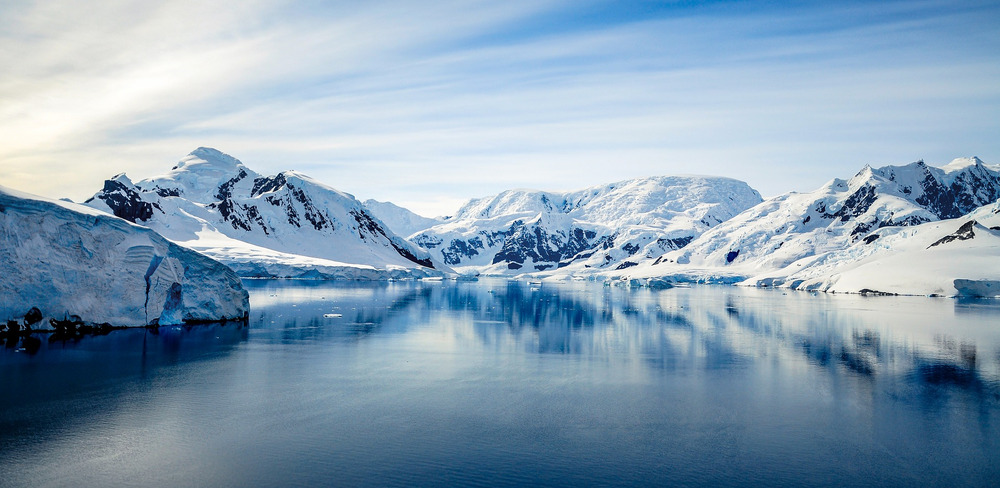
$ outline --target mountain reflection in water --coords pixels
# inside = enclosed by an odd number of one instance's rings
[[[707,286],[658,290],[606,287],[596,283],[529,284],[517,281],[356,283],[250,280],[251,314],[248,326],[234,324],[119,331],[67,342],[45,340],[34,355],[14,347],[0,350],[5,392],[0,398],[0,479],[18,485],[101,485],[109,473],[150,486],[316,484],[492,484],[496,485],[663,484],[753,485],[990,484],[1000,473],[1000,303],[988,300],[956,300],[919,297],[866,297]],[[109,456],[125,463],[114,469],[100,463]],[[193,429],[215,433],[205,438],[185,435]]]
[[[519,281],[486,280],[478,283],[439,284],[403,283],[353,284],[302,282],[290,291],[283,282],[266,281],[252,282],[255,332],[280,341],[306,341],[321,337],[362,339],[369,334],[403,334],[414,328],[432,327],[472,347],[508,348],[526,353],[569,354],[640,363],[656,370],[740,368],[753,361],[803,358],[813,367],[835,374],[891,377],[936,388],[949,385],[962,389],[995,390],[1000,379],[1000,322],[990,327],[1000,316],[1000,304],[993,301],[813,294],[727,287],[700,287],[658,290],[605,287],[590,283],[530,285]],[[324,319],[323,314],[335,312],[342,316]]]

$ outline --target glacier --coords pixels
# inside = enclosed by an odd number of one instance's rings
[[[78,204],[54,200],[0,187],[0,287],[0,320],[20,320],[35,306],[42,314],[31,319],[36,329],[53,327],[51,320],[127,326],[159,325],[206,321],[244,320],[249,312],[249,299],[239,277],[223,264],[171,242],[149,229]]]

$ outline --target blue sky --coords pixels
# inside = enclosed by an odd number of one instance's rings
[[[904,164],[921,158],[939,166],[956,157],[976,155],[993,164],[1000,163],[1000,10],[996,2],[734,2],[575,1],[295,2],[259,0],[236,4],[181,0],[160,2],[4,2],[0,15],[0,185],[55,197],[85,198],[101,187],[103,179],[123,171],[136,180],[163,172],[197,146],[212,146],[239,158],[261,174],[295,168],[363,199],[390,200],[429,215],[449,213],[465,200],[514,187],[565,190],[630,178],[663,174],[713,174],[743,179],[766,195],[814,189],[831,178],[850,176],[864,165]]]

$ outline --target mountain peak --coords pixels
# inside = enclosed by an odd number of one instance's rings
[[[116,175],[111,178],[110,177],[110,181],[118,182],[125,185],[129,187],[133,186],[132,180],[124,172]]]
[[[187,169],[192,171],[207,170],[230,170],[234,171],[243,166],[242,162],[237,159],[214,148],[203,147],[199,147],[191,152],[173,167],[172,170]]]
[[[137,182],[136,186],[144,190],[162,191],[175,195],[181,194],[201,202],[213,201],[221,186],[228,183],[247,179],[251,181],[258,176],[237,159],[213,148],[199,147],[183,158],[167,173]]]
[[[867,164],[847,182],[850,188],[855,188],[871,181],[875,177],[876,171],[870,164]],[[885,168],[879,168],[878,174],[883,175]]]
[[[948,164],[940,168],[947,173],[963,170],[968,167],[975,166],[981,166],[985,164],[978,157],[974,156],[972,157],[954,159]]]

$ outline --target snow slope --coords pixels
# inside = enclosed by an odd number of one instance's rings
[[[984,165],[977,157],[956,160],[942,168],[931,167],[922,162],[901,166],[887,166],[877,169],[867,166],[849,180],[835,179],[813,192],[784,194],[767,200],[703,234],[682,250],[668,253],[660,263],[664,269],[706,270],[710,273],[748,277],[759,273],[782,269],[803,258],[846,248],[867,238],[880,228],[895,226],[911,226],[943,219],[957,218],[1000,198],[1000,174]]]
[[[106,181],[104,188],[85,203],[92,207],[152,228],[174,242],[202,252],[231,266],[241,274],[250,276],[379,279],[398,277],[440,276],[447,268],[433,262],[428,253],[392,232],[351,195],[334,189],[296,171],[285,171],[273,176],[260,176],[234,158],[211,148],[197,148],[167,173],[134,183],[123,174]]]
[[[980,295],[992,293],[992,282],[1000,281],[1000,253],[995,240],[1000,222],[996,218],[997,201],[1000,197],[1000,173],[977,158],[961,158],[939,169],[922,163],[873,169],[867,166],[850,180],[834,180],[812,193],[791,193],[771,198],[701,235],[684,249],[665,254],[662,259],[644,262],[624,273],[604,273],[604,278],[637,278],[656,277],[672,281],[730,283],[837,292],[873,292],[928,295]],[[975,237],[930,245],[954,233],[967,224]]]
[[[843,249],[805,258],[784,269],[756,276],[743,283],[747,285],[786,287],[796,289],[856,293],[864,292],[956,296],[1000,296],[1000,200],[962,217],[927,223],[911,227],[886,227],[872,234],[870,238]]]
[[[139,326],[152,323],[175,324],[190,321],[242,319],[249,311],[248,295],[235,273],[220,263],[170,242],[149,229],[77,204],[52,200],[0,187],[0,320],[19,319],[32,307],[39,308],[45,318],[66,319],[74,315],[89,323],[108,323],[118,326]],[[34,328],[48,328],[50,321],[44,320]]]
[[[419,215],[405,208],[399,206],[391,202],[382,202],[372,199],[368,199],[363,202],[366,208],[381,221],[387,225],[389,229],[398,234],[404,236],[408,236],[427,229],[443,222],[446,219],[440,218],[430,218]]]
[[[563,193],[528,190],[511,190],[489,197],[469,201],[454,216],[435,226],[410,236],[410,240],[427,249],[436,257],[459,270],[502,274],[558,270],[562,273],[625,269],[644,259],[654,259],[671,250],[681,248],[701,233],[761,201],[760,195],[744,182],[722,177],[690,176],[663,176],[630,180]]]

